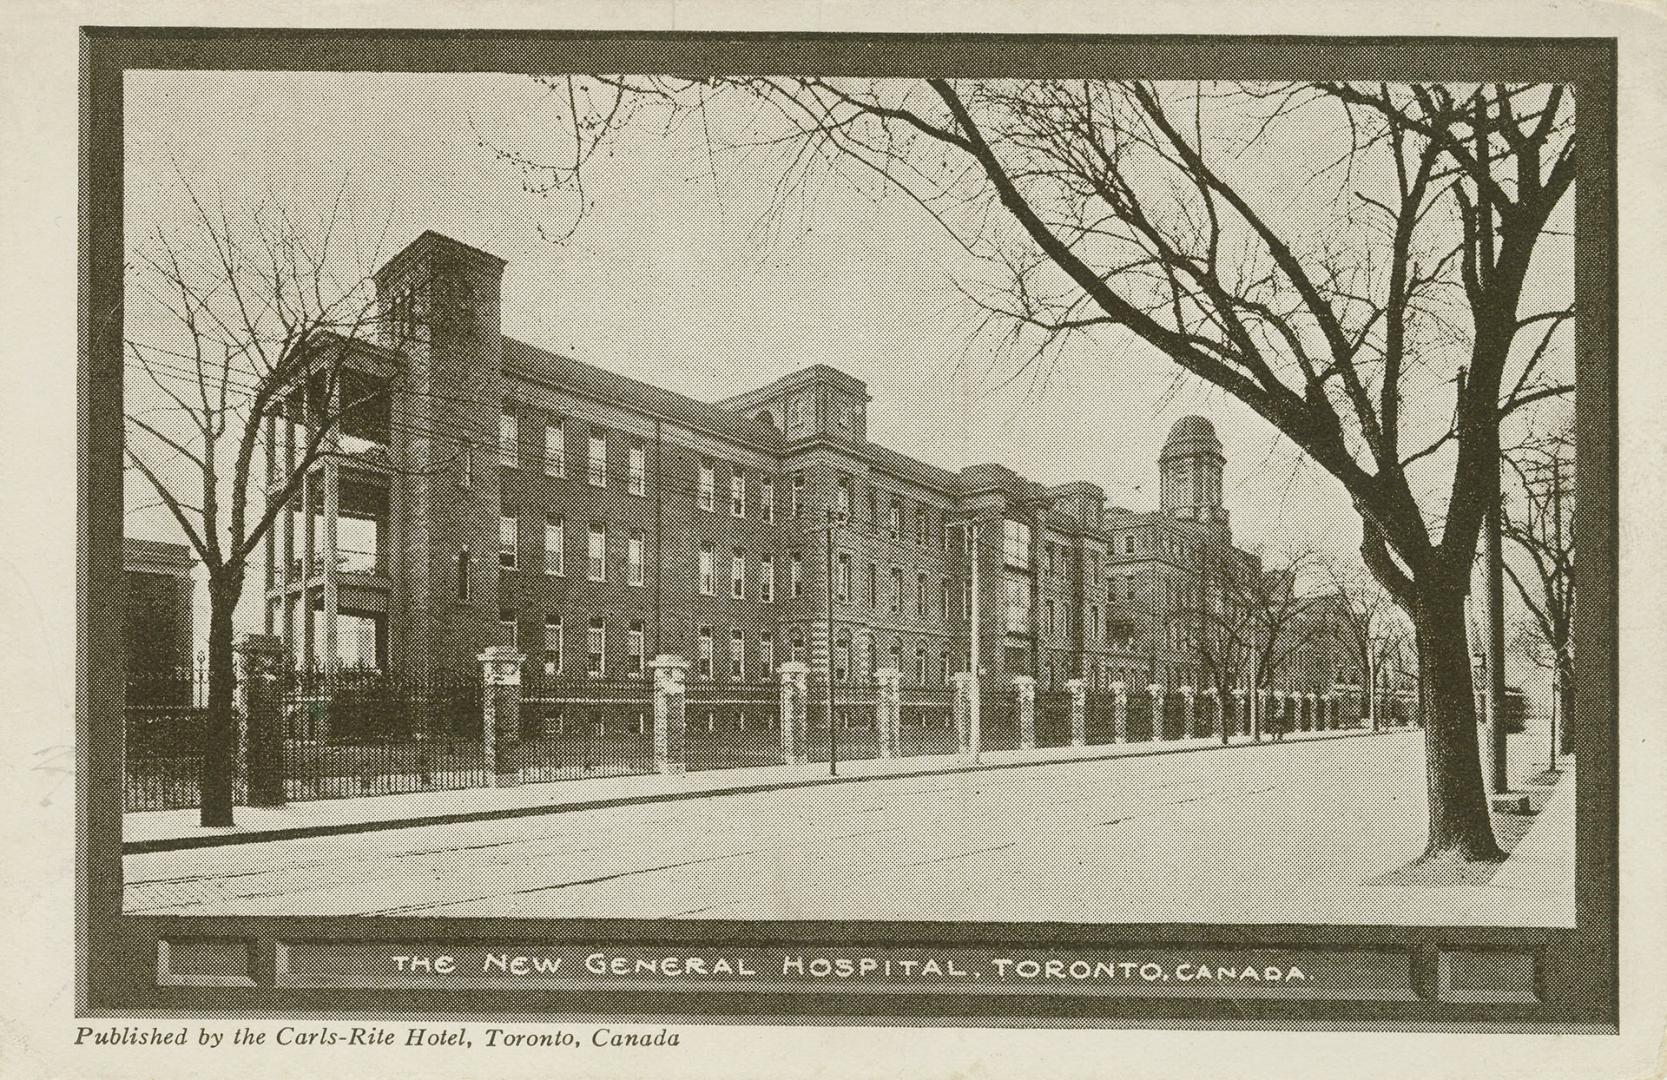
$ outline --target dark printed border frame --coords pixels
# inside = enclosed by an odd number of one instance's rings
[[[1611,39],[806,34],[285,30],[87,27],[81,34],[78,413],[77,1010],[91,1016],[477,1016],[504,1019],[1020,1026],[1615,1032],[1618,1021],[1618,733],[1616,42]],[[812,72],[828,76],[1103,77],[1569,83],[1576,91],[1578,154],[1575,265],[1579,544],[1577,852],[1576,929],[1402,927],[716,921],[132,916],[121,914],[122,532],[123,72],[128,69],[751,73]],[[1442,952],[1494,948],[1536,956],[1541,999],[1535,1004],[1460,1004],[1430,999],[1395,1003],[881,994],[848,989],[818,993],[490,990],[294,990],[274,986],[279,941],[544,942],[722,947],[726,944],[1071,947],[1231,946],[1391,950],[1410,955],[1420,984],[1432,985]],[[249,986],[157,986],[158,943],[204,937],[243,939],[253,962]]]

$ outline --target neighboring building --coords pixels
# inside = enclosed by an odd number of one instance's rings
[[[125,611],[125,669],[131,704],[173,704],[175,698],[189,702],[192,663],[194,566],[195,560],[186,545],[124,537],[123,552],[126,588]]]
[[[1045,688],[1080,675],[1102,688],[1115,679],[1199,684],[1198,656],[1180,618],[1188,588],[1207,595],[1211,552],[1255,564],[1232,546],[1221,481],[1225,458],[1207,420],[1184,418],[1163,448],[1161,509],[1145,514],[1105,505],[1104,490],[1087,481],[1047,488],[994,463],[946,471],[867,440],[867,385],[847,373],[818,364],[721,403],[704,403],[502,336],[499,321],[502,259],[428,231],[378,271],[380,341],[320,343],[347,351],[356,408],[336,452],[320,463],[270,539],[266,568],[267,630],[282,634],[298,664],[380,667],[408,674],[473,670],[484,646],[512,644],[528,656],[528,671],[574,677],[645,677],[647,662],[660,653],[686,657],[696,680],[766,682],[784,660],[809,661],[815,682],[867,682],[878,667],[898,666],[907,685],[939,685],[969,665],[972,562],[965,538],[977,526],[980,662],[987,675],[1033,674]],[[268,429],[273,478],[305,438],[305,404],[296,393],[290,418]]]

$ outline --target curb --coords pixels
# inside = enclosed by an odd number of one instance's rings
[[[820,776],[696,791],[671,791],[570,802],[364,821],[270,829],[240,833],[200,835],[122,842],[122,856],[214,847],[333,836],[397,829],[482,822],[697,799],[772,792],[837,784],[964,774],[1002,770],[1144,758],[1227,749],[1253,749],[1392,734],[1403,729],[1372,731],[1368,729],[1288,742],[1265,741],[1170,748],[1025,761],[984,763],[861,776]]]

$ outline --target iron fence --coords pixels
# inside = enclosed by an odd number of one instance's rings
[[[520,709],[521,737],[510,759],[527,783],[592,777],[647,774],[655,771],[653,739],[653,692],[646,680],[560,680],[534,679],[523,683]]]
[[[1004,692],[980,692],[980,749],[986,751],[1017,750],[1021,744],[1016,694],[1010,691]]]
[[[1151,741],[1154,737],[1153,698],[1145,689],[1132,690],[1126,695],[1127,725],[1127,736],[1129,742]]]
[[[283,774],[286,799],[299,801],[478,787],[489,783],[482,743],[482,688],[478,677],[441,673],[418,679],[392,676],[381,672],[351,670],[332,674],[289,672],[282,676],[280,686],[284,736]]]
[[[1037,747],[1061,747],[1070,745],[1072,740],[1071,714],[1072,694],[1068,691],[1038,689],[1035,695],[1034,708],[1035,730],[1035,743]]]
[[[900,702],[899,752],[903,757],[954,754],[959,751],[959,738],[954,724],[953,709],[954,688],[950,687],[918,687],[903,689]]]
[[[686,694],[685,763],[689,771],[783,764],[785,758],[780,709],[781,687],[776,683],[738,684],[690,683]]]

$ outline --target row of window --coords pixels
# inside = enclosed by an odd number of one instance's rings
[[[869,493],[869,522],[877,531],[883,528],[892,541],[902,541],[912,532],[913,539],[919,546],[937,546],[946,550],[951,546],[950,535],[953,525],[948,511],[935,508],[924,502],[915,503],[911,515],[904,497],[893,495],[888,497],[886,516],[882,522],[880,509],[881,491],[871,486]],[[840,474],[836,479],[834,506],[834,519],[842,523],[854,520],[853,477],[848,474]],[[912,516],[912,531],[907,523]],[[933,520],[934,513],[937,517],[936,525]]]
[[[561,515],[547,515],[544,523],[543,544],[543,573],[554,576],[565,576],[566,522]],[[591,582],[607,581],[609,559],[609,537],[605,525],[593,524],[588,527],[586,575]],[[519,569],[519,520],[516,516],[505,514],[500,516],[499,539],[499,562],[502,569]],[[639,587],[644,584],[644,534],[634,530],[629,532],[626,541],[626,583]],[[467,599],[466,591],[460,598]]]
[[[626,623],[623,668],[610,671],[608,645],[610,626],[607,616],[591,616],[584,624],[584,675],[601,678],[614,673],[634,678],[645,674],[645,628],[641,619]],[[741,629],[730,631],[726,670],[730,679],[745,680],[750,674],[761,681],[775,678],[776,644],[774,632],[766,631],[756,635],[749,650],[747,637]],[[555,676],[572,673],[567,651],[564,619],[559,615],[548,615],[543,621],[542,651],[538,661],[544,675]],[[709,681],[716,676],[715,635],[712,627],[699,628],[694,675]],[[513,609],[500,610],[501,642],[512,648],[521,648],[519,614]],[[789,655],[802,663],[806,654],[804,632],[793,633]]]
[[[569,477],[566,438],[566,422],[563,417],[548,419],[544,425],[542,469],[545,475],[557,478]],[[606,432],[593,426],[588,433],[584,475],[587,482],[596,487],[607,487],[609,480]],[[519,416],[515,411],[507,409],[500,414],[499,445],[499,463],[505,467],[520,469],[523,464]],[[627,448],[626,489],[633,495],[646,495],[646,441],[633,437]]]
[[[719,636],[712,626],[702,626],[698,629],[692,676],[705,681],[716,680],[721,670],[729,680],[766,682],[776,678],[777,653],[775,632],[766,630],[750,636],[738,627],[727,632],[728,646],[720,661],[718,651]],[[584,675],[599,678],[614,674],[637,678],[646,674],[645,631],[642,620],[627,622],[622,669],[610,671],[608,641],[611,627],[607,616],[591,616],[584,624]],[[912,667],[906,669],[903,642],[894,638],[884,655],[891,667],[912,678],[915,685],[947,685],[952,672],[959,670],[959,661],[950,647],[941,646],[934,658],[925,642],[915,645]],[[882,658],[872,635],[863,635],[854,649],[850,630],[839,631],[833,647],[833,675],[835,683],[848,684],[857,673],[870,678]],[[557,676],[571,673],[563,617],[551,614],[544,619],[539,661],[543,675]],[[500,610],[501,643],[517,649],[522,647],[519,613],[513,609]],[[806,657],[806,639],[803,630],[793,631],[786,657],[803,664]]]

